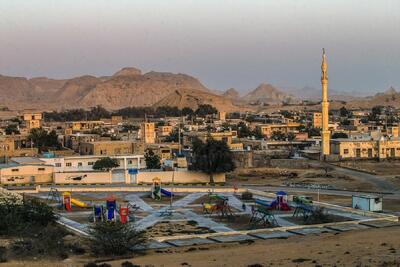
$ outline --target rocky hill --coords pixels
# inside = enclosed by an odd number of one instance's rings
[[[231,88],[229,89],[222,94],[222,96],[226,97],[233,100],[238,100],[240,97],[239,93],[235,88]]]
[[[178,74],[163,72],[150,72],[142,74],[140,70],[135,68],[123,68],[112,76],[96,77],[87,75],[65,80],[56,80],[43,77],[29,79],[17,77],[0,76],[0,106],[7,106],[12,109],[33,108],[53,109],[70,108],[84,108],[99,105],[109,109],[117,109],[129,106],[151,106],[163,100],[166,103],[178,103],[175,105],[186,106],[186,102],[196,106],[196,103],[216,103],[222,110],[226,104],[227,108],[231,108],[233,103],[227,98],[214,94],[204,86],[195,78],[185,74]],[[177,91],[186,96],[181,102],[171,101],[171,95],[175,95]]]
[[[222,110],[228,112],[239,111],[241,108],[233,104],[228,98],[215,94],[211,92],[198,90],[188,89],[177,89],[170,94],[166,97],[159,101],[154,105],[155,107],[162,106],[175,106],[179,108],[189,107],[195,110],[199,105],[204,104],[209,104],[215,107],[219,110]]]
[[[262,104],[282,104],[280,103],[285,102],[289,103],[294,101],[294,97],[290,95],[279,90],[273,86],[269,84],[262,83],[255,89],[240,99],[246,103],[255,105]]]

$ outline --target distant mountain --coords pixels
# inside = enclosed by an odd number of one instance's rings
[[[249,104],[280,104],[284,102],[285,102],[289,103],[294,101],[295,99],[296,98],[286,93],[279,90],[273,86],[269,84],[261,83],[257,88],[250,92],[248,94],[241,98],[242,101]]]
[[[221,106],[227,104],[229,108],[232,104],[228,98],[214,94],[195,78],[185,74],[178,74],[163,72],[150,72],[142,74],[140,70],[136,68],[123,68],[111,76],[98,77],[87,75],[65,80],[59,80],[49,79],[45,77],[34,78],[29,80],[25,78],[4,76],[0,76],[0,106],[7,106],[12,109],[33,108],[53,109],[70,108],[82,108],[100,105],[109,109],[117,109],[129,106],[151,106],[176,92],[181,92],[189,98],[194,98],[196,103],[201,103],[214,102]],[[219,99],[214,101],[213,97]],[[171,101],[164,100],[167,102],[172,103]]]
[[[189,107],[195,110],[199,105],[204,104],[209,104],[215,107],[219,110],[228,112],[237,111],[241,109],[234,105],[231,100],[223,96],[217,95],[211,92],[206,91],[202,90],[184,89],[177,89],[170,94],[159,101],[154,105],[155,107],[162,106],[175,106],[179,108]]]
[[[240,97],[239,93],[235,88],[231,88],[229,89],[222,94],[222,96],[226,97],[233,100],[238,100]]]
[[[378,93],[373,96],[363,97],[356,100],[351,101],[347,102],[346,107],[351,108],[362,108],[364,109],[371,108],[374,106],[380,105],[385,106],[392,106],[396,108],[400,108],[400,92],[399,92],[392,87],[389,88],[389,89],[384,92]]]

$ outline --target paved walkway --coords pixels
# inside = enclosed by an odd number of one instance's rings
[[[133,205],[139,206],[142,211],[151,212],[149,211],[154,211],[153,207],[152,207],[148,204],[141,198],[136,194],[128,194],[124,196],[124,199],[129,201],[130,204]]]
[[[188,195],[174,202],[173,201],[173,206],[176,207],[184,207],[190,204],[199,198],[207,194],[208,193],[192,193]]]
[[[189,210],[186,210],[182,212],[188,220],[193,220],[197,222],[199,227],[205,227],[217,232],[229,232],[234,231],[234,230],[223,225],[214,221],[209,218],[199,215]]]
[[[58,224],[59,223],[66,226],[66,227],[82,234],[87,235],[89,234],[89,231],[88,226],[77,222],[69,219],[65,217],[60,216],[58,220]]]

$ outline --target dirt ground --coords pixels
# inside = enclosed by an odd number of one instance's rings
[[[149,228],[145,231],[147,236],[150,238],[152,237],[165,236],[175,236],[184,235],[197,234],[214,233],[214,231],[204,227],[197,226],[197,222],[193,221],[180,221],[178,222],[160,222]]]
[[[388,227],[346,232],[338,234],[326,233],[318,235],[300,236],[292,236],[287,239],[261,240],[245,244],[234,243],[230,244],[218,244],[148,251],[145,255],[139,255],[132,259],[127,258],[106,262],[112,266],[119,267],[125,260],[141,266],[167,267],[172,266],[191,266],[195,267],[212,266],[236,266],[240,267],[259,266],[365,266],[399,266],[400,262],[400,227]],[[22,266],[43,267],[58,266],[62,267],[73,266],[82,266],[87,262],[101,259],[94,259],[86,255],[73,257],[63,261],[37,260],[0,263],[0,266]]]
[[[144,256],[140,256],[130,261],[141,266],[151,265],[156,266],[239,266],[333,266],[398,266],[400,262],[400,240],[398,236],[400,232],[400,227],[389,227],[389,228],[355,231],[338,234],[324,234],[304,237],[294,236],[284,240],[273,240],[259,241],[249,244],[234,245],[218,244],[206,247],[175,248],[164,251],[155,251]],[[124,260],[109,262],[113,266],[119,266]]]
[[[364,190],[366,191],[375,189],[373,185],[365,182],[362,182],[349,176],[331,170],[327,173],[322,169],[295,169],[265,168],[254,168],[250,169],[238,169],[227,176],[227,184],[234,186],[254,185],[281,186],[285,184],[316,184],[330,186],[337,189],[351,189]]]
[[[339,166],[343,166],[366,171],[374,173],[378,175],[400,175],[400,161],[395,160],[393,161],[385,161],[381,162],[373,161],[348,161],[340,162]]]

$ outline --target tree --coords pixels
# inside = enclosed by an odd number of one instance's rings
[[[188,107],[184,107],[181,111],[182,115],[185,116],[190,116],[194,114],[194,113],[193,109],[192,109]]]
[[[15,124],[12,124],[8,125],[5,129],[5,131],[6,135],[19,134],[20,132],[17,125]]]
[[[237,125],[237,133],[239,138],[245,138],[250,136],[251,135],[251,131],[246,124],[247,123],[241,122],[240,121]]]
[[[219,141],[209,138],[206,143],[196,139],[193,143],[193,152],[194,156],[193,169],[195,170],[202,171],[210,175],[210,183],[214,185],[214,179],[213,175],[216,173],[228,172],[233,171],[235,167],[232,154],[227,144],[223,141]]]
[[[346,133],[340,132],[335,132],[337,133],[332,134],[331,138],[333,139],[344,138],[348,138],[348,135]]]
[[[149,169],[160,169],[161,167],[160,156],[154,153],[152,149],[148,149],[145,155],[146,168]]]
[[[166,137],[165,141],[168,142],[178,142],[179,140],[179,135],[178,133],[179,129],[175,129]],[[182,130],[180,134],[181,136],[181,141],[183,138],[183,134]]]
[[[289,141],[293,141],[296,137],[296,136],[293,132],[289,132],[287,135],[287,140]]]
[[[35,129],[31,129],[28,139],[30,139],[33,144],[33,146],[39,148],[40,151],[47,147],[59,147],[60,145],[58,141],[58,137],[56,132],[53,130],[49,133],[42,128],[33,128]]]
[[[308,132],[308,134],[310,137],[315,136],[320,136],[321,134],[321,129],[317,128],[312,128],[314,127],[310,128],[309,128],[307,132]]]
[[[90,230],[89,245],[94,255],[123,255],[133,251],[136,249],[139,249],[138,246],[144,244],[146,240],[146,238],[143,232],[136,231],[133,224],[128,222],[129,223],[111,222],[99,222],[91,226]]]
[[[206,104],[201,104],[199,106],[195,112],[196,115],[202,117],[206,117],[204,116],[216,114],[218,113],[218,110],[214,107],[212,105]]]
[[[107,158],[102,158],[98,160],[94,163],[93,168],[95,170],[106,170],[108,171],[119,166],[119,165],[116,159],[112,159],[109,157],[105,157]]]
[[[347,117],[351,114],[350,113],[344,106],[340,108],[339,113],[340,111],[340,116],[343,117]]]
[[[282,141],[286,140],[286,135],[280,131],[274,131],[271,136],[271,139],[277,141]]]

